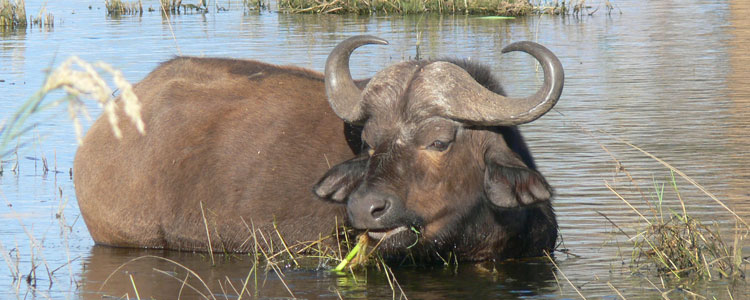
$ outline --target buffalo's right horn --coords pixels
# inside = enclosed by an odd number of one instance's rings
[[[349,58],[352,52],[358,47],[369,44],[375,44],[388,45],[387,41],[378,37],[367,35],[360,35],[346,39],[336,46],[328,56],[325,67],[325,84],[328,101],[334,112],[343,120],[350,123],[357,124],[361,122],[364,117],[364,113],[362,107],[362,98],[361,91],[355,84],[350,72],[349,65]]]
[[[544,74],[544,81],[542,86],[535,94],[522,98],[506,97],[495,93],[485,88],[478,83],[462,68],[447,62],[437,62],[430,65],[428,77],[434,82],[432,86],[436,102],[443,110],[443,114],[450,118],[479,125],[492,126],[506,126],[522,124],[533,121],[548,112],[556,103],[562,92],[564,80],[564,73],[561,63],[551,51],[536,43],[525,41],[513,43],[502,49],[503,53],[514,51],[522,51],[532,55],[541,64]]]

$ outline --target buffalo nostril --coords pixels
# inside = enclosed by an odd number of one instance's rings
[[[389,200],[383,200],[382,202],[376,203],[371,205],[370,209],[370,213],[375,220],[383,215],[390,209],[391,205]]]

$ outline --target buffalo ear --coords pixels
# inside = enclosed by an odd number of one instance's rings
[[[313,186],[313,193],[317,196],[325,200],[336,202],[344,202],[350,193],[354,191],[360,183],[365,173],[368,157],[358,157],[353,159],[343,162],[329,169],[317,183]]]
[[[496,207],[509,208],[529,205],[545,201],[549,201],[553,193],[552,189],[541,174],[534,170],[525,167],[507,166],[500,165],[496,163],[488,163],[485,172],[484,186],[486,196]]]

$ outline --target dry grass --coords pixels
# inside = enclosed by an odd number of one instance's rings
[[[255,11],[268,10],[270,7],[270,1],[268,0],[243,0],[243,7],[248,10],[251,11]]]
[[[138,0],[137,2],[125,2],[121,0],[105,0],[105,7],[108,15],[115,16],[123,15],[127,15],[142,14],[143,10],[142,1]]]
[[[112,95],[113,91],[101,74],[109,74],[113,83],[122,93],[122,100],[125,113],[142,133],[145,130],[140,116],[140,108],[138,100],[132,90],[132,86],[124,79],[121,73],[110,66],[100,62],[93,65],[75,57],[71,57],[48,74],[42,88],[31,97],[12,115],[0,124],[0,156],[4,158],[12,154],[16,156],[16,165],[13,169],[14,173],[18,173],[18,149],[31,142],[21,141],[23,135],[36,127],[38,123],[30,122],[34,115],[42,111],[66,104],[71,118],[75,121],[79,141],[81,136],[79,118],[88,114],[82,99],[89,98],[104,106],[116,134],[120,133],[115,112],[118,108]],[[69,199],[63,197],[63,189],[57,185],[55,175],[55,197],[60,202],[54,217],[58,220],[67,261],[53,270],[45,259],[44,238],[39,239],[32,234],[33,230],[26,227],[20,217],[17,220],[27,237],[29,253],[22,253],[18,244],[9,250],[0,242],[0,250],[13,278],[13,287],[17,293],[21,288],[21,283],[25,283],[29,290],[46,297],[38,288],[40,282],[48,282],[51,288],[56,271],[68,266],[70,282],[75,282],[70,264],[79,258],[72,258],[68,246],[68,237],[73,225],[69,225],[64,213]],[[48,95],[58,90],[66,92],[66,97],[53,101],[45,101]],[[50,169],[46,158],[42,153],[42,176],[46,176]],[[53,173],[57,174],[57,166],[55,154]],[[6,203],[8,209],[15,215],[11,203]],[[75,218],[73,224],[79,219]]]
[[[144,11],[142,0],[134,1],[110,0],[105,0],[105,5],[108,15],[112,16],[129,15],[142,15]],[[159,0],[159,10],[166,14],[176,14],[181,12],[193,11],[204,12],[208,11],[207,0],[197,0],[197,4],[188,3],[183,5],[182,0]],[[155,11],[155,9],[149,6],[148,11]]]
[[[0,27],[15,28],[25,28],[27,25],[27,19],[25,5],[25,0],[15,0],[13,4],[8,0],[0,0]]]
[[[131,84],[125,80],[121,72],[102,62],[91,64],[74,56],[65,61],[57,68],[51,72],[42,88],[38,93],[42,97],[54,90],[61,89],[68,93],[66,97],[53,103],[55,105],[67,102],[70,117],[74,122],[78,140],[82,143],[82,128],[79,120],[81,115],[89,117],[88,111],[83,104],[82,97],[93,99],[104,107],[104,112],[108,119],[114,134],[117,138],[121,138],[122,134],[118,124],[119,120],[116,113],[118,106],[113,96],[114,92],[100,74],[110,74],[115,86],[120,92],[120,100],[125,113],[133,123],[141,134],[145,134],[145,125],[140,116],[140,103],[132,88]]]
[[[579,17],[586,15],[593,15],[601,10],[610,15],[615,9],[615,5],[608,0],[601,1],[591,4],[584,0],[561,1],[557,0],[552,1],[548,0],[531,1],[523,0],[280,0],[279,5],[279,10],[286,13],[341,14],[414,14],[427,13],[450,14],[490,15],[501,16],[523,16],[533,14],[571,15]],[[260,4],[256,5],[254,1],[246,0],[252,2],[252,8],[262,7]]]
[[[643,273],[656,275],[664,282],[671,282],[675,287],[686,281],[705,280],[720,278],[738,279],[745,277],[745,271],[750,263],[747,257],[743,257],[742,250],[743,242],[750,233],[750,225],[714,195],[686,174],[654,155],[628,142],[615,138],[618,142],[638,151],[668,168],[670,175],[665,182],[653,181],[652,193],[639,186],[625,167],[605,146],[601,147],[610,154],[617,165],[617,171],[625,174],[630,181],[632,188],[640,195],[640,199],[628,199],[605,180],[605,186],[624,203],[643,221],[644,225],[635,229],[635,234],[626,234],[627,228],[622,228],[605,216],[627,239],[632,246],[631,259],[631,271],[635,274]],[[720,226],[716,220],[700,220],[690,215],[688,208],[688,199],[683,199],[677,178],[681,178],[702,192],[734,218],[736,224],[732,234],[728,236],[724,235]],[[648,211],[644,212],[636,208],[635,202],[648,205]],[[673,194],[673,198],[666,197]]]
[[[0,157],[4,158],[15,150],[10,146],[15,144],[15,148],[26,146],[27,141],[18,142],[24,134],[36,127],[37,123],[28,124],[29,119],[38,112],[62,105],[66,105],[70,117],[73,121],[78,141],[82,143],[82,127],[80,121],[81,116],[90,118],[83,101],[84,98],[92,99],[104,107],[104,112],[110,122],[113,131],[116,137],[121,138],[122,134],[119,128],[119,122],[116,111],[121,107],[140,133],[145,134],[145,126],[140,117],[140,103],[132,89],[132,85],[125,80],[121,72],[102,62],[91,64],[76,57],[70,57],[58,67],[48,73],[42,88],[33,95],[8,119],[4,120],[0,126]],[[118,106],[113,95],[114,91],[101,74],[109,74],[116,89],[120,91],[120,101],[122,105]],[[65,91],[67,95],[55,101],[45,101],[47,96],[57,90]]]
[[[512,16],[527,15],[532,12],[532,7],[527,1],[519,0],[449,0],[445,1],[439,0],[279,0],[279,10],[288,13],[304,13],[327,14],[333,13],[342,14],[410,14],[427,13],[501,15]]]
[[[571,15],[579,17],[586,15],[593,15],[601,10],[605,11],[608,15],[615,11],[616,7],[612,2],[608,0],[592,2],[593,1],[581,0],[560,1],[558,0],[540,0],[536,1],[532,1],[533,5],[533,12],[537,14],[567,15]]]
[[[714,221],[704,222],[689,215],[685,203],[680,194],[674,173],[671,173],[670,180],[667,184],[661,183],[654,183],[654,199],[643,199],[655,207],[655,211],[648,217],[632,206],[628,204],[647,225],[637,229],[637,233],[633,236],[628,236],[628,240],[632,242],[631,267],[634,273],[648,272],[655,269],[657,276],[669,276],[679,279],[690,277],[694,279],[711,279],[718,276],[725,278],[745,278],[744,270],[747,266],[749,261],[741,255],[742,241],[748,236],[748,228],[740,227],[743,220],[739,219],[733,235],[729,238],[723,236],[719,224]],[[666,184],[671,188],[677,196],[677,200],[682,210],[675,210],[667,208],[668,199],[664,198]],[[612,191],[625,202],[629,202],[607,184]]]

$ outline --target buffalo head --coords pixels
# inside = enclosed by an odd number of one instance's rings
[[[314,187],[314,193],[321,198],[346,204],[348,223],[356,229],[366,231],[370,238],[380,242],[379,247],[384,254],[402,254],[407,248],[427,255],[451,252],[464,260],[478,260],[495,258],[540,255],[541,251],[553,249],[557,234],[556,222],[550,203],[552,189],[535,167],[516,125],[533,121],[552,109],[563,89],[563,69],[558,59],[548,49],[531,42],[514,43],[504,48],[501,52],[522,51],[530,54],[541,63],[544,73],[544,85],[534,94],[525,98],[507,98],[487,68],[465,61],[409,61],[396,64],[379,72],[360,90],[351,77],[348,64],[352,50],[366,44],[388,44],[385,40],[371,36],[356,36],[344,41],[333,50],[326,63],[325,82],[328,100],[335,113],[346,122],[362,127],[363,150],[360,156],[332,167]]]

